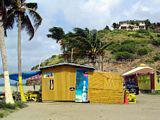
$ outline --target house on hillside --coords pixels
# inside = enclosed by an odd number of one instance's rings
[[[119,29],[122,30],[145,30],[146,29],[146,25],[144,20],[128,20],[126,21],[120,21],[119,24]]]

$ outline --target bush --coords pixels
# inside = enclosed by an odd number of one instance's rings
[[[128,37],[139,38],[144,38],[144,35],[142,35],[139,33],[135,33],[133,34],[129,34]]]
[[[112,50],[113,51],[116,47],[120,45],[119,43],[113,42],[107,47],[107,50]]]
[[[0,118],[3,118],[4,117],[4,113],[0,113]]]
[[[132,40],[127,40],[120,43],[116,42],[113,42],[109,47],[108,45],[107,49],[112,51],[110,52],[113,54],[117,52],[124,52],[135,53],[136,51],[136,47],[135,49],[136,43],[136,42]]]
[[[153,57],[154,61],[160,61],[160,53],[155,56],[154,55],[154,59]]]
[[[23,108],[27,106],[26,104],[19,102],[14,103],[16,104],[7,104],[3,102],[0,102],[0,109],[12,109],[13,110],[17,108]]]
[[[148,48],[140,48],[139,50],[138,48],[137,54],[141,56],[148,54],[149,50],[148,52]]]
[[[1,102],[0,104],[0,108],[3,109],[16,109],[16,108],[15,104],[8,104]]]
[[[146,35],[150,35],[150,32],[147,30],[137,30],[137,33],[145,34]]]
[[[20,102],[17,102],[15,103],[16,107],[21,108],[27,107],[28,106],[24,103]]]
[[[15,108],[16,110],[16,105],[12,104],[5,104],[5,108],[14,110]]]
[[[125,44],[117,46],[116,52],[122,52],[135,53],[136,51],[135,45],[133,44]]]
[[[19,102],[14,103],[16,104],[7,104],[3,102],[0,102],[0,109],[4,112],[0,112],[0,118],[2,118],[7,115],[11,112],[12,112],[18,108],[23,108],[27,106],[26,104]]]
[[[122,60],[133,59],[133,54],[126,52],[117,52],[115,55],[115,59],[118,61]]]
[[[160,46],[160,39],[156,39],[158,40],[153,40],[151,41],[152,45],[159,46]]]
[[[157,37],[160,37],[160,34],[157,34]]]
[[[122,45],[126,44],[135,45],[137,43],[133,40],[126,40],[122,42]]]

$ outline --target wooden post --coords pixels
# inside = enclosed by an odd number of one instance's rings
[[[71,64],[73,61],[73,49],[72,47],[71,54]]]

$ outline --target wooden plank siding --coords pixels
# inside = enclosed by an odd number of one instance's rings
[[[54,73],[54,77],[46,78],[42,77],[42,100],[45,101],[53,100],[56,101],[74,101],[75,97],[75,91],[70,91],[70,87],[75,87],[76,89],[76,76],[75,72],[77,70],[73,67],[67,66],[59,66],[59,67],[44,69],[42,72],[42,73],[47,72],[52,72]],[[50,90],[49,85],[50,80],[54,80],[54,90]]]
[[[92,103],[96,102],[101,103],[115,103],[120,104],[118,103],[122,104],[124,103],[124,99],[123,84],[122,78],[119,74],[115,73],[103,72],[94,72],[92,76],[91,75],[92,79],[90,79],[89,84],[89,94],[90,102]]]

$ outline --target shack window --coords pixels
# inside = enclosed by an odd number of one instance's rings
[[[54,90],[54,80],[50,80],[50,90]]]
[[[54,73],[52,72],[45,72],[43,75],[44,78],[53,77],[54,75]]]

